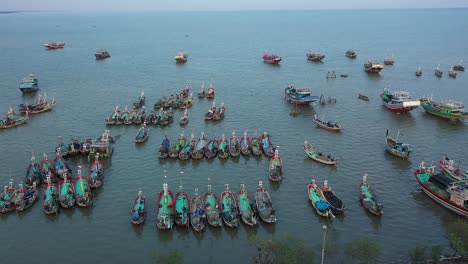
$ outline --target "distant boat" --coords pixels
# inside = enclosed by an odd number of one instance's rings
[[[96,59],[103,59],[111,57],[110,53],[106,50],[98,50],[95,54]]]
[[[454,78],[458,77],[457,76],[457,72],[453,69],[455,68],[454,67],[450,68],[450,69],[448,73],[449,77]]]
[[[143,106],[145,106],[145,102],[146,98],[145,97],[144,92],[143,90],[137,100],[133,103],[134,107],[135,108],[139,108]]]
[[[176,62],[179,63],[183,63],[187,62],[188,55],[184,52],[179,52],[175,57]]]
[[[23,79],[21,82],[19,87],[22,92],[25,93],[32,93],[37,91],[38,89],[39,91],[38,84],[38,80],[34,74],[30,73],[29,75],[24,78]]]
[[[456,71],[463,71],[465,70],[464,66],[463,66],[459,64],[455,64],[457,65],[453,65],[453,70]]]
[[[439,65],[438,65],[434,72],[434,75],[437,77],[441,78],[443,74],[443,71],[440,70]]]
[[[364,70],[368,73],[374,74],[378,74],[384,67],[384,65],[380,63],[372,62],[370,59],[368,62],[364,64]]]
[[[358,94],[358,98],[366,101],[369,101],[369,97],[365,95],[361,94]]]
[[[317,62],[321,62],[325,57],[325,55],[321,55],[320,53],[316,52],[314,52],[308,51],[306,54],[307,59],[311,61]]]
[[[391,58],[387,56],[386,56],[384,60],[384,64],[387,65],[394,65],[394,61],[395,62],[393,58],[393,55]]]
[[[11,106],[8,112],[7,112],[3,118],[3,119],[0,120],[0,129],[3,129],[15,127],[24,124],[28,120],[28,116],[24,117],[17,117],[16,114],[12,108]]]
[[[345,54],[347,56],[345,57],[351,58],[355,58],[357,57],[357,53],[356,52],[351,50],[347,50]]]
[[[262,57],[264,62],[270,64],[279,64],[279,63],[282,59],[283,58],[275,54],[272,54],[264,53],[263,57]]]
[[[416,72],[415,71],[415,75],[418,77],[421,77],[422,76],[422,72],[421,68],[418,68]]]
[[[422,104],[419,100],[411,100],[410,93],[402,91],[392,92],[386,87],[381,95],[381,97],[383,102],[383,106],[389,110],[393,112],[402,113],[406,113],[416,108]]]
[[[301,105],[306,105],[319,100],[320,96],[316,95],[312,95],[309,89],[310,88],[303,88],[297,89],[292,85],[290,85],[284,89],[285,95],[286,100],[290,102],[291,103]]]
[[[65,43],[63,42],[49,42],[43,45],[45,46],[45,47],[49,49],[60,49],[64,48]]]

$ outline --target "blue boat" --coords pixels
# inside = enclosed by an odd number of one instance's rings
[[[307,88],[296,89],[293,85],[289,85],[289,86],[285,88],[285,97],[288,102],[299,105],[306,105],[316,101],[320,100],[320,96],[316,95],[312,95],[309,89]]]
[[[26,77],[24,78],[20,84],[20,90],[24,93],[31,93],[35,92],[39,89],[38,86],[38,80],[35,76],[35,75],[31,73]]]

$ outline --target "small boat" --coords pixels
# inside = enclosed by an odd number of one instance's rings
[[[367,182],[367,175],[366,173],[363,177],[363,181],[361,183],[359,187],[360,191],[360,198],[362,203],[367,210],[373,214],[378,216],[382,215],[383,211],[383,206],[381,202],[375,192],[369,185]]]
[[[184,52],[179,52],[175,57],[176,62],[179,63],[183,63],[187,62],[188,55]]]
[[[57,152],[56,154],[56,158],[54,159],[54,163],[55,171],[58,176],[63,179],[63,174],[69,172],[71,175],[71,170],[69,166],[67,161],[64,159],[60,153],[61,152]]]
[[[188,109],[185,109],[183,114],[181,118],[180,119],[179,123],[181,126],[185,126],[189,121],[189,116],[187,110]]]
[[[268,192],[263,186],[263,185],[262,181],[259,181],[259,186],[256,191],[255,196],[256,209],[261,220],[266,223],[269,224],[275,223],[277,219],[276,216],[275,211],[272,206],[272,201],[270,196]]]
[[[415,73],[415,74],[417,77],[421,77],[422,76],[422,72],[421,68],[418,68]]]
[[[463,71],[465,70],[464,66],[460,64],[453,65],[453,70],[458,71]]]
[[[359,93],[358,96],[358,98],[366,101],[369,101],[369,97],[365,95]]]
[[[416,108],[422,104],[419,100],[411,100],[410,93],[402,91],[392,92],[386,87],[381,95],[381,97],[383,102],[383,106],[389,110],[393,112],[400,113],[406,113]]]
[[[66,173],[64,173],[64,176],[62,181],[61,179],[59,186],[59,191],[60,189],[58,196],[59,202],[62,208],[70,208],[74,206],[75,202],[75,192],[73,183],[71,181]]]
[[[103,134],[91,144],[90,149],[90,151],[88,155],[88,159],[94,157],[98,152],[100,156],[102,158],[108,158],[112,156],[113,152],[113,148],[111,144],[111,143],[115,143],[113,139],[110,135],[110,130],[105,130]]]
[[[331,187],[328,185],[328,181],[326,180],[325,180],[321,189],[324,196],[327,201],[331,206],[331,208],[332,212],[336,215],[340,215],[344,214],[345,205],[344,204],[340,198],[333,192]]]
[[[206,146],[205,157],[207,157],[209,159],[214,158],[217,154],[218,152],[219,144],[218,140],[217,140],[215,135],[214,134],[208,143],[207,148]]]
[[[327,79],[336,79],[336,74],[333,70],[332,72],[327,72],[326,80]]]
[[[74,178],[73,184],[74,184],[75,191],[76,195],[75,196],[76,204],[80,207],[90,207],[93,203],[93,196],[91,192],[90,185],[88,178],[81,173],[81,166],[79,166],[78,172],[78,176]]]
[[[134,108],[139,108],[145,106],[146,96],[145,98],[144,92],[143,90],[137,100],[133,103]]]
[[[327,121],[327,122],[323,120],[323,116],[322,119],[319,118],[315,115],[314,114],[313,120],[317,125],[320,128],[327,130],[336,132],[340,132],[342,129],[342,127],[336,122],[331,121]]]
[[[460,182],[461,181],[467,181],[468,179],[468,169],[465,168],[460,166],[460,162],[457,164],[454,163],[454,160],[449,159],[446,155],[442,160],[439,161],[439,164],[444,174],[449,178],[454,181]]]
[[[81,146],[78,140],[79,139],[72,139],[72,142],[68,144],[68,149],[67,156],[75,156],[79,154],[80,154],[80,146]]]
[[[321,216],[326,217],[333,217],[333,216],[330,203],[328,202],[324,196],[322,191],[318,185],[316,183],[314,178],[311,182],[307,187],[309,199],[316,212]]]
[[[191,138],[190,139],[182,149],[179,154],[179,159],[184,160],[186,160],[190,158],[192,153],[196,146],[197,142],[197,140],[195,139],[193,134],[191,134]]]
[[[238,138],[236,137],[235,132],[236,131],[233,131],[229,143],[229,150],[230,156],[235,157],[239,157],[240,155],[240,143]]]
[[[154,119],[153,124],[157,124],[161,122],[165,116],[165,112],[163,107],[160,108],[160,109],[155,115]]]
[[[130,113],[127,106],[126,106],[123,111],[122,111],[115,124],[118,125],[124,124],[127,119],[129,118],[130,114]]]
[[[102,186],[104,181],[104,171],[105,167],[103,162],[99,159],[99,154],[97,153],[96,152],[95,159],[90,165],[89,170],[89,182],[90,186],[92,189],[96,189]]]
[[[451,67],[448,73],[449,77],[454,78],[458,77],[457,76],[457,73],[454,69],[452,65],[452,69]]]
[[[387,65],[394,65],[394,61],[395,62],[392,55],[392,57],[390,57],[386,56],[384,60],[384,64]]]
[[[160,158],[164,159],[168,157],[171,149],[171,143],[170,139],[166,136],[162,141],[159,147],[158,152],[158,158]]]
[[[91,144],[92,146],[92,140],[91,138],[87,138],[87,139],[80,143],[80,146],[79,151],[81,155],[89,155]]]
[[[289,86],[285,88],[285,99],[291,103],[299,105],[306,105],[319,100],[320,96],[316,95],[312,95],[309,88],[305,88],[297,89],[292,85],[289,85]]]
[[[213,84],[212,85],[212,82],[207,90],[206,98],[209,99],[214,99],[215,97],[215,88]]]
[[[205,120],[212,120],[213,116],[216,111],[217,107],[216,109],[215,102],[213,102],[211,107],[209,109],[207,113],[205,113]]]
[[[380,63],[372,62],[374,61],[369,60],[368,62],[364,64],[364,70],[368,73],[374,74],[378,74],[384,67],[384,65]]]
[[[229,145],[226,139],[224,134],[222,134],[222,137],[220,141],[219,140],[218,157],[223,159],[229,157],[230,153],[229,152]]]
[[[174,197],[172,193],[168,188],[168,184],[164,182],[163,186],[163,190],[159,194],[157,202],[156,215],[156,226],[161,230],[168,230],[172,229],[174,224],[175,206]]]
[[[278,149],[275,149],[275,153],[273,157],[271,159],[269,165],[269,180],[273,182],[281,182],[283,175],[283,168],[282,159],[279,155],[278,153]]]
[[[136,119],[137,119],[138,115],[138,110],[134,109],[130,111],[129,114],[128,118],[125,121],[124,119],[124,123],[125,125],[129,125],[133,124]]]
[[[262,154],[261,140],[257,135],[257,133],[255,133],[255,134],[250,140],[250,147],[253,155],[257,156],[261,156]]]
[[[30,73],[22,80],[19,86],[19,89],[24,93],[33,93],[38,91],[39,89],[38,84],[38,80],[36,76],[34,74]]]
[[[38,193],[35,182],[31,187],[30,186],[27,190],[24,188],[22,183],[19,184],[19,189],[16,196],[15,203],[16,210],[17,212],[21,212],[33,205],[37,198],[38,194]]]
[[[149,128],[146,124],[146,122],[144,122],[144,123],[140,129],[135,137],[135,143],[142,143],[146,142],[149,136]]]
[[[198,189],[196,187],[194,196],[191,198],[190,207],[190,223],[192,227],[195,231],[200,232],[204,231],[206,227],[206,217],[204,209],[204,202],[202,198],[198,193]]]
[[[250,143],[250,139],[247,135],[247,131],[245,131],[243,136],[240,141],[240,150],[243,155],[248,156],[251,154]]]
[[[435,166],[427,167],[429,168],[424,167],[424,162],[421,162],[420,167],[414,172],[414,176],[424,192],[432,199],[441,205],[453,212],[463,217],[468,218],[468,181],[456,182],[451,182],[448,186],[441,184],[433,177],[439,174],[435,174]]]
[[[409,155],[412,153],[412,149],[409,144],[403,143],[399,141],[400,131],[398,131],[397,136],[395,139],[390,136],[389,135],[389,130],[387,130],[386,135],[386,151],[391,154],[397,157],[404,159],[408,159]]]
[[[169,157],[172,158],[177,158],[182,150],[183,150],[185,146],[187,141],[183,133],[182,133],[178,139],[175,141],[177,142],[174,146],[169,152]]]
[[[346,78],[350,75],[344,74],[340,74],[340,77],[342,78]]]
[[[139,189],[138,193],[137,197],[136,197],[132,206],[130,217],[130,220],[132,224],[137,225],[143,224],[146,218],[146,198],[142,195],[142,191],[140,190]]]
[[[42,178],[43,183],[44,181],[45,183],[48,175],[50,177],[52,182],[56,182],[57,180],[56,175],[55,168],[52,161],[48,159],[48,157],[44,152],[43,154],[43,158],[39,164]]]
[[[329,155],[325,155],[318,151],[310,144],[306,141],[304,143],[304,150],[308,157],[311,159],[323,164],[330,165],[336,165],[336,158]]]
[[[468,112],[465,112],[464,104],[461,102],[451,100],[438,102],[433,101],[431,97],[421,99],[421,105],[428,114],[447,120],[453,122],[462,121],[460,120],[468,119]]]
[[[245,190],[245,186],[246,185],[242,184],[240,186],[240,190],[237,195],[237,201],[239,208],[239,214],[242,221],[243,222],[247,225],[252,227],[256,225],[258,222],[258,217],[255,211],[254,204],[254,203],[251,198],[249,193]]]
[[[96,50],[95,57],[97,60],[102,59],[109,58],[111,57],[110,53],[106,50],[98,50],[97,52]]]
[[[116,107],[110,115],[106,119],[106,125],[113,125],[117,123],[118,121],[119,115],[120,117],[121,111],[119,109],[118,104]]]
[[[357,57],[357,53],[355,51],[351,50],[347,50],[345,53],[346,57],[351,58],[355,58]]]
[[[48,49],[60,49],[64,48],[65,44],[64,42],[49,42],[43,45]]]
[[[210,226],[215,227],[221,227],[222,225],[221,211],[221,207],[219,204],[219,200],[215,192],[212,192],[211,189],[212,186],[209,183],[208,187],[208,191],[205,193],[204,198],[204,208],[207,221]]]
[[[205,83],[203,82],[199,90],[198,94],[198,98],[205,98],[206,94],[205,87]]]
[[[58,199],[58,192],[59,194],[58,188],[56,184],[51,182],[50,179],[46,179],[48,180],[44,183],[43,190],[43,211],[48,215],[57,214],[59,207],[60,207]]]
[[[204,132],[202,132],[202,134],[200,138],[197,142],[193,151],[190,156],[194,159],[199,160],[203,158],[205,153],[208,142],[207,138],[204,136]]]
[[[213,114],[212,119],[212,120],[217,121],[223,119],[225,114],[226,108],[224,105],[224,102],[222,102],[219,108],[218,106],[216,110]]]
[[[3,129],[10,128],[25,124],[28,119],[28,116],[24,117],[17,117],[16,114],[12,108],[11,106],[9,110],[5,115],[4,118],[0,120],[0,129]]]
[[[179,191],[176,193],[175,198],[175,224],[179,227],[189,227],[190,225],[190,202],[188,194],[183,190],[183,186],[181,184],[179,187]]]
[[[321,62],[325,57],[325,55],[321,55],[320,53],[316,52],[308,51],[306,54],[307,59],[314,62]]]
[[[16,209],[15,205],[15,201],[17,193],[17,191],[13,184],[13,180],[10,180],[8,186],[5,186],[3,191],[0,195],[0,213],[4,214],[15,210]]]
[[[440,66],[438,65],[434,72],[434,74],[436,77],[441,78],[443,75],[443,71],[440,70]]]
[[[231,191],[229,191],[229,185],[225,183],[225,189],[221,194],[221,206],[222,218],[225,225],[232,228],[236,228],[237,227],[239,223],[238,212],[239,209],[235,198]]]
[[[42,177],[41,174],[41,170],[40,165],[36,162],[34,154],[31,158],[31,163],[28,165],[26,173],[24,182],[27,188],[31,187],[35,182],[36,186],[37,186],[41,184]]]
[[[270,135],[267,134],[267,132],[264,132],[261,138],[261,147],[263,152],[266,156],[273,157],[275,153],[275,149],[272,144],[271,142]]]
[[[159,121],[159,123],[161,126],[165,126],[168,125],[173,122],[173,117],[174,113],[172,109],[170,107],[168,111],[164,111],[163,116]]]
[[[190,93],[190,95],[187,100],[181,102],[178,106],[178,107],[182,109],[186,109],[192,106],[194,100],[193,95],[193,93]]]
[[[279,63],[282,59],[283,58],[275,54],[272,54],[264,53],[263,57],[262,57],[264,62],[270,64],[279,64]]]

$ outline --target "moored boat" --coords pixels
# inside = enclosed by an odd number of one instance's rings
[[[200,232],[204,231],[206,227],[206,217],[204,209],[204,203],[203,198],[198,194],[198,190],[196,187],[194,196],[191,198],[190,207],[190,223],[192,227],[195,231]]]
[[[139,107],[145,106],[146,96],[145,98],[144,92],[143,90],[137,100],[133,103],[134,108],[141,108]]]
[[[267,132],[264,132],[261,138],[261,147],[263,152],[266,156],[273,157],[275,153],[275,149],[273,145],[272,144],[270,137]]]
[[[65,44],[64,42],[49,42],[43,45],[48,49],[60,49],[64,48]]]
[[[13,180],[11,178],[8,184],[8,185],[4,187],[4,189],[2,193],[0,193],[0,213],[4,214],[15,210],[16,207],[15,202],[17,191],[13,184]]]
[[[325,55],[321,55],[320,53],[316,52],[308,51],[306,54],[307,59],[314,62],[321,62],[325,57]]]
[[[444,174],[448,177],[454,181],[467,181],[468,179],[468,169],[465,168],[460,165],[460,162],[457,163],[459,164],[455,164],[454,160],[449,159],[446,155],[442,160],[439,161],[439,164]]]
[[[252,154],[256,156],[261,156],[262,154],[261,140],[257,135],[257,133],[255,133],[255,134],[250,140],[250,147],[252,151]]]
[[[98,152],[95,156],[95,160],[90,164],[89,171],[89,184],[92,189],[96,189],[102,186],[104,181],[104,171],[105,167],[103,162],[99,159],[99,155]]]
[[[348,50],[345,52],[345,56],[349,58],[355,58],[357,57],[357,53],[354,51],[352,50]]]
[[[121,111],[119,109],[118,104],[116,107],[110,115],[106,119],[106,125],[113,125],[117,123],[118,121],[119,115],[120,117]]]
[[[179,124],[182,126],[186,125],[189,121],[189,116],[186,108],[184,111],[184,112],[179,121]]]
[[[38,196],[38,193],[37,188],[35,183],[33,183],[33,185],[27,189],[24,188],[22,183],[19,184],[19,188],[15,201],[16,212],[21,212],[33,205],[36,200]]]
[[[112,156],[113,152],[113,148],[111,144],[112,143],[114,142],[112,137],[110,135],[110,130],[105,130],[103,134],[96,140],[92,143],[90,147],[90,151],[88,155],[88,159],[94,157],[98,152],[100,156],[102,158],[108,158]]]
[[[136,198],[135,199],[131,209],[130,220],[132,224],[137,225],[143,224],[146,218],[146,198],[142,195],[142,191],[140,190],[139,190]]]
[[[59,190],[58,196],[59,202],[62,208],[70,208],[74,206],[75,202],[75,193],[74,186],[70,179],[66,173],[64,173],[64,175],[63,180],[60,181],[59,188],[60,192]]]
[[[182,183],[179,187],[179,191],[176,193],[175,198],[175,224],[179,227],[189,227],[190,223],[190,202],[188,194],[183,190],[183,188]]]
[[[42,179],[43,182],[47,182],[46,181],[47,176],[50,176],[52,182],[56,182],[57,180],[56,175],[55,168],[52,161],[48,159],[48,157],[44,152],[43,154],[43,158],[39,164],[41,173]]]
[[[344,214],[345,205],[344,204],[340,198],[333,192],[331,187],[328,185],[328,181],[326,180],[325,180],[321,189],[324,196],[327,201],[331,206],[331,208],[332,212],[336,215],[340,215]]]
[[[237,200],[239,208],[239,214],[242,221],[245,224],[252,227],[256,225],[258,222],[258,217],[256,213],[255,212],[254,203],[251,198],[250,195],[246,189],[245,191],[245,186],[246,185],[242,184],[240,186],[240,190],[237,195]]]
[[[239,157],[240,155],[240,144],[239,140],[236,135],[234,130],[232,133],[232,135],[229,141],[229,150],[230,156],[235,157]]]
[[[51,182],[49,178],[43,185],[43,212],[49,215],[55,214],[57,213],[59,208],[58,193],[59,193],[58,188],[56,184]]]
[[[172,193],[168,188],[168,184],[164,182],[163,186],[163,190],[159,194],[157,202],[156,215],[156,225],[158,229],[163,230],[168,230],[172,229],[174,224],[175,206],[174,197]]]
[[[26,187],[30,187],[35,183],[38,187],[41,183],[42,178],[41,176],[41,172],[40,165],[36,162],[34,154],[31,158],[31,163],[28,165],[26,173],[24,182],[26,186]]]
[[[240,150],[243,155],[248,156],[251,154],[250,143],[250,139],[247,135],[247,131],[245,131],[243,136],[240,141]]]
[[[177,138],[176,143],[173,148],[172,147],[169,153],[169,157],[172,158],[177,158],[182,150],[183,150],[186,144],[186,137],[185,139],[183,132],[178,139]]]
[[[457,65],[453,65],[453,70],[458,71],[463,71],[465,70],[464,66],[460,64],[455,64]]]
[[[54,160],[54,165],[56,174],[61,178],[63,178],[63,174],[66,173],[70,172],[71,175],[71,170],[69,166],[67,161],[62,157],[60,150],[56,153],[56,157]]]
[[[191,157],[198,160],[203,158],[206,150],[206,147],[208,143],[208,141],[204,134],[204,132],[202,132],[202,134],[200,138],[197,142],[191,154]]]
[[[468,112],[465,112],[464,104],[461,102],[451,100],[438,102],[433,101],[432,98],[421,98],[421,104],[424,109],[428,114],[453,122],[462,121],[460,120],[468,119]]]
[[[383,102],[383,106],[389,110],[393,112],[400,113],[406,113],[416,108],[422,104],[419,100],[411,100],[410,93],[404,91],[390,92],[388,88],[385,88],[381,96]]]
[[[407,159],[412,152],[412,149],[409,144],[403,143],[399,141],[400,133],[400,131],[398,131],[397,136],[395,139],[390,136],[389,135],[389,130],[387,130],[386,135],[386,151],[391,154],[395,156],[403,159]]]
[[[204,81],[201,85],[201,86],[198,93],[198,98],[205,98],[206,94],[205,88],[205,84]]]
[[[221,208],[219,204],[219,200],[216,193],[211,191],[211,187],[212,187],[209,183],[208,188],[208,189],[204,196],[204,208],[207,221],[210,226],[215,227],[221,227],[222,225],[222,221],[223,221],[220,215],[221,211],[220,213]]]
[[[76,204],[80,207],[90,207],[93,203],[94,199],[92,193],[91,194],[90,184],[88,178],[81,173],[81,167],[80,165],[77,173],[78,175],[74,179],[73,183],[75,190],[75,198]]]
[[[223,119],[226,111],[226,108],[223,101],[220,106],[221,107],[217,107],[216,111],[213,113],[212,120],[217,121]]]
[[[12,108],[11,106],[8,112],[7,112],[3,118],[3,119],[0,120],[0,129],[3,129],[10,128],[25,124],[28,119],[28,116],[25,117],[21,116],[22,117],[17,117],[16,114]]]
[[[306,105],[319,100],[320,96],[316,95],[312,95],[309,88],[304,88],[296,89],[293,85],[289,85],[289,86],[285,88],[285,99],[291,103],[301,105]]]
[[[183,63],[187,62],[188,58],[188,55],[184,52],[179,52],[175,57],[176,62],[179,63]]]
[[[92,140],[91,138],[87,138],[87,139],[80,143],[80,146],[79,151],[81,155],[89,155],[91,144],[92,146]]]
[[[191,134],[191,138],[190,139],[182,149],[179,154],[179,159],[184,160],[186,160],[190,158],[192,153],[196,146],[197,142],[197,140],[195,139],[193,134]]]
[[[261,220],[266,223],[270,224],[275,223],[277,219],[276,216],[274,208],[273,210],[272,201],[269,193],[263,186],[263,185],[262,181],[259,181],[259,186],[256,191],[255,196],[256,209]]]
[[[95,58],[99,60],[100,59],[110,58],[111,57],[110,53],[106,50],[97,50],[95,54]]]
[[[215,100],[212,104],[212,105],[209,109],[207,113],[205,113],[205,120],[212,120],[213,116],[217,109],[215,105]]]
[[[276,149],[275,152],[274,156],[271,159],[269,165],[269,180],[273,182],[281,182],[281,181],[283,177],[283,166],[282,159],[279,155],[278,153],[278,149]]]
[[[171,149],[171,143],[170,139],[166,136],[162,141],[159,147],[158,152],[158,158],[160,158],[164,159],[168,157]]]
[[[359,188],[360,192],[360,199],[364,207],[371,213],[378,216],[382,215],[383,211],[383,206],[379,198],[375,192],[370,186],[367,182],[367,174],[365,174],[361,183],[360,184]]]
[[[115,124],[118,125],[125,124],[125,121],[128,120],[128,119],[130,115],[130,111],[129,111],[127,106],[126,105],[123,111],[122,111]]]
[[[137,133],[137,135],[135,137],[135,143],[142,143],[146,142],[149,136],[149,128],[146,123],[145,121],[144,123]]]
[[[441,78],[443,75],[443,71],[440,70],[440,66],[438,65],[435,70],[434,73],[435,76],[439,78]]]
[[[336,122],[331,121],[327,121],[323,120],[323,116],[322,118],[320,118],[315,115],[314,114],[313,120],[317,125],[320,128],[327,130],[336,132],[340,132],[343,128]]]
[[[322,191],[318,185],[316,184],[315,179],[312,179],[311,183],[307,185],[308,196],[311,203],[315,210],[320,216],[327,217],[333,217],[331,206],[328,202],[324,196]]]
[[[34,74],[30,73],[29,75],[24,78],[23,79],[20,84],[19,89],[24,93],[33,93],[39,90],[38,84],[38,80],[36,76]]]
[[[207,90],[206,98],[209,99],[214,99],[215,97],[215,88],[213,84],[212,85],[212,82]]]
[[[227,140],[226,139],[224,134],[223,133],[220,142],[219,140],[218,157],[223,159],[229,157],[229,144]]]
[[[311,159],[323,164],[330,165],[336,165],[336,158],[329,155],[325,155],[322,153],[318,151],[310,144],[306,141],[304,143],[304,150],[308,157]]]
[[[448,73],[449,77],[454,78],[458,77],[457,76],[457,72],[454,70],[453,66],[452,66],[449,71]]]
[[[271,54],[265,53],[264,54],[262,57],[264,62],[270,64],[279,64],[282,59],[283,58],[275,54]]]
[[[235,198],[231,191],[229,189],[229,185],[225,183],[225,189],[221,194],[221,208],[222,218],[225,225],[232,228],[236,228],[237,227],[239,223],[238,212],[238,206]]]
[[[378,74],[384,67],[384,65],[380,63],[372,62],[374,61],[369,60],[368,62],[364,64],[364,70],[368,73],[374,74]]]
[[[213,135],[209,142],[208,143],[207,148],[206,146],[205,157],[207,157],[209,159],[213,158],[217,155],[219,146],[219,143],[217,139],[216,140],[216,135]]]

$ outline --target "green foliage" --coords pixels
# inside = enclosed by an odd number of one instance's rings
[[[251,238],[251,239],[257,248],[258,252],[252,261],[256,264],[291,264],[314,263],[314,252],[312,248],[308,246],[301,240],[288,235],[283,236],[283,237],[270,240],[265,240],[255,236]]]
[[[465,255],[467,250],[467,249],[462,239],[459,235],[454,233],[450,233],[449,238],[449,240],[450,246],[455,253],[456,254]]]
[[[450,246],[455,253],[464,256],[464,255],[468,255],[468,222],[460,221],[462,222],[454,222],[449,224],[448,226],[449,240]]]
[[[350,258],[357,261],[367,263],[378,258],[380,254],[380,250],[378,244],[373,240],[369,238],[359,238],[351,241],[346,244],[345,249],[345,254]]]
[[[409,251],[410,259],[412,263],[422,262],[422,261],[426,260],[426,247],[422,246],[417,246],[415,247]]]
[[[183,259],[182,254],[175,250],[170,250],[168,251],[163,253],[159,253],[153,252],[152,253],[153,256],[157,257],[157,259],[156,263],[161,264],[179,264],[183,263]]]
[[[431,259],[434,263],[438,263],[441,255],[442,253],[442,247],[440,245],[436,245],[431,247]]]

